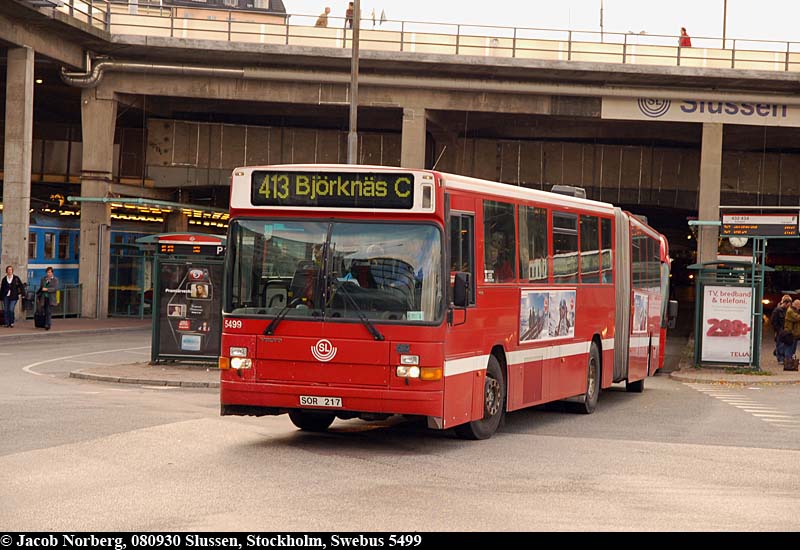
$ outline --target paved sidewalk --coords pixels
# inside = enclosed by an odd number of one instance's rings
[[[33,320],[18,320],[12,329],[0,325],[0,344],[16,341],[25,341],[38,338],[50,338],[56,336],[64,336],[110,332],[126,330],[149,330],[152,326],[151,318],[143,319],[119,318],[93,319],[82,318],[53,318],[50,331],[34,328]]]
[[[773,334],[770,329],[764,336],[762,342],[760,371],[764,374],[736,374],[735,371],[745,371],[747,366],[737,365],[725,366],[717,368],[704,367],[700,368],[692,366],[693,358],[684,354],[679,363],[680,369],[669,374],[671,378],[684,382],[731,384],[743,384],[747,385],[756,384],[770,385],[775,384],[800,384],[800,372],[783,371],[783,365],[778,363],[776,358],[773,354],[774,346]]]
[[[197,388],[219,388],[219,371],[216,365],[206,364],[174,365],[151,365],[147,363],[136,363],[134,364],[93,367],[80,369],[70,372],[70,377],[106,382],[158,386],[188,387]]]

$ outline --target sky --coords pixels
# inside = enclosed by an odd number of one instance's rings
[[[383,10],[389,19],[538,28],[600,31],[600,0],[361,0],[361,12],[366,18],[374,8],[378,16]],[[661,34],[678,36],[681,27],[686,27],[694,42],[703,42],[702,37],[720,38],[723,33],[723,7],[726,0],[673,0],[657,2],[653,0],[603,0],[603,28],[605,32]],[[726,35],[728,39],[799,41],[792,51],[800,51],[800,0],[727,0],[727,16]],[[331,17],[343,17],[348,0],[283,0],[289,14],[318,15],[325,6],[331,6]]]

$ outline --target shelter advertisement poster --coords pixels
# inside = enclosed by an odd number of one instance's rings
[[[220,348],[221,320],[222,264],[204,264],[199,262],[173,263],[163,262],[160,267],[160,325],[159,354],[165,355],[209,357],[218,357]]]
[[[519,343],[539,341],[556,338],[570,338],[575,336],[575,310],[576,290],[558,291],[535,290],[523,290],[521,294],[520,312]]]
[[[701,361],[718,362],[738,364],[749,364],[751,359],[751,350],[752,288],[739,287],[705,286],[703,296],[702,341]]]

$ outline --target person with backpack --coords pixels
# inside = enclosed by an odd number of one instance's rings
[[[50,331],[51,325],[52,307],[57,305],[57,293],[59,289],[59,280],[54,275],[53,267],[47,267],[45,276],[41,279],[38,291],[37,308],[36,314],[43,314],[43,328]]]
[[[19,277],[13,273],[13,267],[10,265],[6,267],[6,274],[2,279],[0,286],[0,294],[3,300],[4,319],[4,326],[10,328],[14,326],[15,320],[15,311],[17,303],[20,297],[24,295],[24,286]]]

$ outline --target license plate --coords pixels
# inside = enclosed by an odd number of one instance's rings
[[[311,396],[300,396],[299,401],[301,406],[323,407],[330,408],[342,408],[342,399],[339,397]]]

